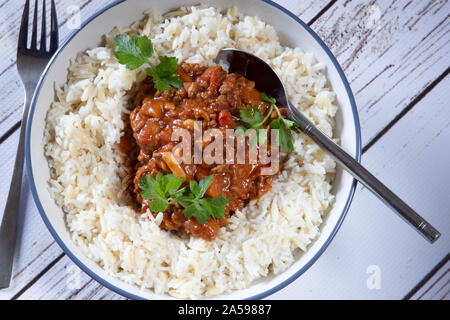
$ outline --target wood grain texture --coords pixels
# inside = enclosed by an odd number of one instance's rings
[[[356,98],[362,129],[362,141],[364,146],[373,138],[423,90],[430,83],[445,71],[450,64],[449,58],[450,24],[450,5],[447,0],[415,1],[404,0],[396,1],[362,1],[339,1],[329,8],[327,12],[315,22],[312,26],[333,52],[342,66]]]
[[[0,40],[2,44],[2,58],[0,60],[0,138],[13,126],[21,120],[24,96],[23,89],[16,67],[16,54],[18,33],[22,14],[24,1],[9,1],[0,1],[0,5],[3,5],[0,10]],[[111,1],[105,0],[83,0],[74,2],[66,0],[55,0],[57,9],[60,39],[61,44],[73,31],[74,21],[73,5],[76,4],[80,9],[80,17],[82,22]],[[30,12],[34,9],[34,5],[31,5]],[[39,10],[39,21],[41,14]]]
[[[10,288],[0,290],[0,299],[8,299],[14,296],[30,283],[58,257],[62,254],[62,251],[49,232],[39,214],[29,189],[27,179],[24,179],[21,196],[21,204],[19,220],[19,229],[16,246],[15,258],[13,268],[13,277]],[[4,204],[5,203],[9,187],[9,183],[14,163],[15,153],[18,140],[18,130],[10,138],[0,145],[0,181],[5,181],[8,183],[0,183],[0,217],[2,216]]]
[[[448,166],[450,162],[450,150],[444,147],[450,140],[450,108],[448,108],[448,89],[450,85],[449,75],[425,97],[372,147],[362,157],[363,164],[443,234],[432,246],[365,188],[358,185],[353,201],[343,224],[327,250],[305,274],[288,286],[270,297],[272,299],[361,299],[401,299],[423,279],[430,270],[450,252],[450,216],[448,210],[450,203],[448,192],[450,185]],[[379,275],[379,287],[373,282]]]
[[[324,7],[328,9],[311,25],[331,48],[344,68],[349,79],[359,105],[365,143],[369,141],[431,82],[439,77],[448,64],[449,7],[446,1],[405,2],[399,1],[389,7],[380,1],[368,3],[361,1],[346,2],[310,1],[281,0],[277,2],[299,15],[306,22],[316,17]],[[343,227],[327,252],[308,272],[308,277],[303,277],[270,298],[319,298],[361,295],[356,297],[401,297],[397,292],[402,291],[403,295],[430,270],[441,251],[424,249],[423,240],[412,231],[410,241],[418,246],[418,253],[405,250],[409,256],[400,254],[407,244],[398,244],[390,237],[383,244],[377,243],[376,234],[394,233],[409,228],[381,204],[367,190],[359,188],[353,204]],[[442,168],[444,161],[450,161],[447,153],[438,161],[432,154],[439,151],[439,146],[450,139],[448,119],[450,115],[445,108],[448,77],[444,77],[443,84],[439,84],[425,96],[363,156],[363,162],[425,216],[433,223],[444,205],[450,205],[442,194],[430,191],[450,188],[448,182],[434,170],[421,169],[424,163],[431,162],[435,168]],[[22,232],[19,237],[19,246],[15,263],[13,286],[6,290],[0,290],[0,299],[117,299],[122,298],[97,283],[82,272],[79,284],[72,282],[76,267],[62,252],[47,230],[41,219],[25,183],[22,213]],[[17,27],[22,9],[21,1],[0,0],[0,18],[7,22],[8,28],[0,29],[0,37],[6,44],[6,59],[0,60],[0,137],[20,120],[23,93],[14,67]],[[387,279],[399,283],[400,288],[385,287],[380,291],[360,290],[367,278],[366,269],[370,259],[383,262],[386,253],[394,263],[382,267],[389,273]],[[17,131],[12,130],[12,134],[0,144],[0,180],[9,181],[17,140]],[[110,1],[100,0],[76,1],[82,8],[82,21]],[[57,4],[62,37],[66,37],[71,31],[66,25],[71,15],[63,11],[71,1],[59,0]],[[431,258],[419,270],[412,265],[420,260],[419,252]],[[9,184],[0,184],[1,211]],[[429,181],[435,181],[423,195],[416,188]],[[384,253],[376,249],[385,245],[390,247],[395,244],[394,250]],[[380,215],[392,223],[387,228],[377,216]],[[369,5],[378,6],[381,18],[373,25],[378,12]],[[356,252],[363,258],[349,264]],[[424,122],[429,125],[418,129],[414,124]],[[448,219],[441,223],[448,228]],[[437,210],[428,214],[427,209]],[[370,255],[366,250],[375,250]],[[330,290],[330,286],[341,290]],[[426,206],[431,200],[433,205]],[[432,106],[431,111],[425,106]]]
[[[404,299],[419,300],[450,300],[450,253],[419,283]]]
[[[65,256],[53,266],[51,270],[38,279],[37,282],[17,298],[20,299],[27,299],[82,300],[101,299],[108,300],[112,299],[117,300],[122,300],[126,298],[118,295],[102,286],[82,271],[66,256]]]
[[[315,19],[316,15],[320,13],[324,9],[331,3],[335,1],[329,0],[316,0],[312,1],[304,0],[277,0],[276,3],[282,6],[287,9],[293,13],[306,23],[310,23],[312,19]]]

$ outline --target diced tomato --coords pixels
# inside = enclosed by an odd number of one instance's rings
[[[231,114],[228,110],[221,110],[218,117],[219,123],[220,127],[233,128],[235,127],[235,122]]]
[[[213,198],[218,197],[226,193],[229,189],[230,183],[230,179],[228,175],[214,175],[211,184],[208,189],[206,193],[209,197]]]

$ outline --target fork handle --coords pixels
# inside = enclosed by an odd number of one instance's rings
[[[358,162],[333,141],[325,134],[313,124],[300,112],[296,108],[291,106],[291,115],[300,126],[302,131],[331,156],[351,174],[356,179],[376,195],[397,213],[401,217],[414,228],[431,243],[435,241],[439,238],[440,234],[437,230],[403,201]]]
[[[9,287],[11,279],[17,230],[17,225],[19,213],[20,199],[23,172],[24,158],[24,143],[26,123],[27,117],[32,95],[36,84],[29,83],[25,85],[26,92],[24,106],[24,112],[20,130],[19,142],[9,191],[0,228],[0,289]]]

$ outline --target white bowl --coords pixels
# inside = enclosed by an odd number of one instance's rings
[[[70,36],[53,57],[44,72],[37,87],[32,103],[26,129],[26,166],[30,185],[36,204],[45,223],[55,239],[69,257],[83,270],[93,278],[105,286],[126,297],[138,299],[166,299],[172,297],[156,294],[149,290],[144,290],[107,275],[101,267],[86,257],[73,242],[65,223],[63,210],[56,205],[48,190],[47,183],[51,177],[43,148],[43,137],[46,114],[54,97],[54,85],[60,86],[65,83],[70,59],[78,53],[99,45],[103,34],[108,33],[115,26],[125,26],[143,18],[143,11],[152,8],[164,13],[182,6],[198,4],[198,0],[169,0],[161,1],[121,0],[113,3],[97,13],[85,22],[77,32]],[[339,109],[336,118],[335,136],[339,138],[342,147],[359,161],[361,153],[360,131],[358,115],[353,96],[347,80],[341,68],[332,53],[314,32],[302,21],[289,11],[270,1],[262,0],[202,0],[202,2],[219,8],[226,8],[236,5],[243,14],[255,15],[274,26],[279,35],[282,45],[297,47],[314,54],[317,60],[325,64],[327,76],[332,89],[336,93]],[[282,288],[294,280],[308,269],[324,251],[336,233],[343,220],[351,202],[355,190],[356,182],[351,176],[338,167],[333,189],[336,199],[335,203],[322,224],[320,235],[304,254],[299,257],[287,270],[280,274],[267,277],[254,282],[248,288],[213,297],[220,299],[256,299],[264,297]]]

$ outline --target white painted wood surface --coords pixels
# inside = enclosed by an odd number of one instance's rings
[[[22,85],[18,76],[15,65],[17,42],[20,22],[25,1],[19,0],[12,1],[4,0],[0,0],[0,22],[0,41],[2,41],[2,59],[0,59],[0,102],[1,106],[0,113],[0,136],[4,134],[8,129],[16,123],[21,120],[23,101]],[[87,0],[79,1],[55,0],[58,16],[60,43],[74,30],[75,22],[74,5],[79,5],[81,21],[85,20],[94,13],[109,3],[109,0]],[[34,1],[31,1],[30,13],[34,8]],[[42,14],[39,10],[39,16]]]
[[[450,85],[450,77],[447,77],[362,156],[362,163],[401,197],[441,231],[442,237],[432,245],[428,243],[381,202],[368,190],[359,186],[345,221],[330,246],[316,263],[301,277],[290,286],[275,294],[270,298],[287,298],[295,295],[299,298],[323,298],[336,299],[342,297],[349,299],[367,298],[374,299],[401,299],[440,261],[448,254],[450,241],[450,197],[448,196],[450,171],[447,167],[450,163],[450,150],[445,148],[450,143],[450,109],[448,105],[448,89]],[[368,285],[378,274],[380,281],[379,288]]]
[[[446,260],[448,261],[441,266],[440,266],[427,281],[425,285],[421,286],[420,289],[411,296],[411,299],[416,300],[424,299],[429,300],[449,300],[450,288],[450,261]]]
[[[278,2],[309,23],[329,46],[343,67],[353,89],[360,114],[364,146],[377,136],[377,140],[364,155],[362,162],[432,223],[436,224],[443,235],[434,245],[429,245],[368,191],[358,186],[353,203],[341,229],[322,257],[301,277],[284,289],[272,295],[269,299],[349,298],[368,299],[400,299],[409,293],[449,252],[449,214],[450,162],[450,111],[448,107],[450,6],[447,1],[398,1],[392,4],[386,1],[324,1],[280,0]],[[12,286],[0,291],[0,299],[120,299],[123,298],[100,285],[79,270],[55,243],[40,217],[25,182],[23,189],[23,202]],[[15,67],[15,48],[23,1],[0,0],[0,38],[5,45],[0,63],[0,136],[3,140],[0,146],[0,211],[5,203],[19,132],[11,130],[20,120],[23,95]],[[59,0],[57,4],[61,39],[70,33],[71,14],[69,8],[73,1]],[[81,7],[81,20],[85,19],[111,1],[101,0],[82,0],[75,3]],[[429,279],[442,286],[444,292],[447,278],[438,276]],[[433,298],[419,291],[410,298]],[[448,299],[448,294],[432,296]]]
[[[450,47],[450,4],[446,1],[411,1],[407,0],[391,1],[375,1],[360,0],[356,1],[338,1],[318,19],[313,28],[331,49],[343,68],[353,90],[358,108],[362,130],[363,146],[372,139],[405,107],[438,76],[444,72],[449,65]]]

